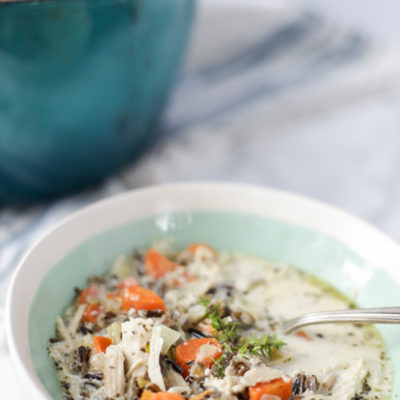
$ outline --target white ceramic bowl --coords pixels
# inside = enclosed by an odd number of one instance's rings
[[[61,223],[37,243],[25,256],[16,270],[7,296],[7,336],[12,356],[16,364],[29,399],[41,399],[62,398],[51,362],[46,355],[46,339],[54,333],[54,318],[70,302],[74,286],[82,286],[89,274],[105,272],[116,255],[133,247],[149,245],[151,240],[157,237],[167,236],[175,238],[178,247],[194,241],[205,241],[219,249],[238,250],[291,263],[328,281],[346,294],[354,297],[361,306],[400,305],[400,248],[393,240],[359,219],[325,204],[296,195],[263,187],[238,184],[208,183],[190,183],[157,186],[133,191],[96,203],[79,211]],[[400,376],[400,326],[385,326],[380,329],[394,363],[396,375]],[[396,376],[393,397],[399,394],[399,380]]]

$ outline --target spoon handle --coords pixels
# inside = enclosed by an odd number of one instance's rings
[[[304,326],[331,323],[363,323],[400,324],[400,307],[387,307],[383,308],[355,309],[321,312],[306,314],[287,321],[283,324],[283,329],[284,333],[289,333]]]

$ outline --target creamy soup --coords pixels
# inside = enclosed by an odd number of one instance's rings
[[[340,400],[385,399],[390,397],[392,374],[391,365],[379,336],[372,326],[350,324],[307,327],[288,335],[282,333],[281,326],[285,320],[309,312],[351,308],[351,303],[328,286],[291,267],[237,253],[218,253],[206,244],[195,244],[178,253],[171,252],[166,246],[159,244],[148,250],[135,251],[132,255],[119,257],[107,275],[90,278],[86,288],[78,290],[72,305],[56,321],[57,333],[49,342],[49,353],[56,365],[66,399],[87,399],[198,400],[210,398],[253,400],[335,399]]]

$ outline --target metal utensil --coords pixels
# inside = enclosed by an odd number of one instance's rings
[[[309,313],[286,321],[283,325],[283,329],[284,333],[289,333],[302,327],[310,325],[333,323],[368,323],[391,324],[400,324],[400,307],[386,307],[385,308],[355,309],[343,310]]]

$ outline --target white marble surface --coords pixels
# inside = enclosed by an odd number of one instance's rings
[[[309,195],[341,207],[364,218],[394,237],[400,240],[400,117],[400,57],[397,49],[377,45],[312,16],[301,16],[296,11],[282,7],[282,2],[202,0],[193,41],[184,75],[177,87],[167,111],[163,127],[165,135],[145,156],[99,188],[55,203],[21,211],[9,209],[0,211],[0,305],[4,300],[4,294],[12,268],[28,246],[62,217],[92,200],[135,187],[163,182],[195,180],[224,180],[260,183]],[[4,398],[18,399],[15,371],[0,339],[0,373]],[[279,41],[273,34],[280,31]]]
[[[305,194],[339,206],[366,219],[400,241],[400,207],[397,203],[400,192],[400,179],[396,179],[400,171],[400,91],[399,54],[396,48],[386,48],[378,45],[360,61],[329,71],[325,77],[246,104],[233,112],[215,119],[212,124],[207,120],[197,126],[174,136],[166,138],[131,171],[127,176],[132,185],[137,185],[170,181],[214,179],[260,183]],[[193,49],[188,63],[190,68],[208,59],[214,60],[216,55],[241,41],[240,36],[250,22],[250,16],[237,19],[235,32],[225,30],[214,35],[213,51],[199,39]],[[265,14],[255,12],[251,21],[253,33],[265,29],[264,21],[269,19]],[[174,120],[174,108],[182,112],[178,90],[177,96],[169,111],[169,119]],[[197,100],[202,94],[196,94],[194,99],[203,107],[206,100]],[[211,97],[209,108],[213,107],[216,102]],[[208,22],[208,30],[213,31],[213,25]],[[210,94],[208,87],[204,97]],[[249,15],[254,11],[246,8]],[[212,9],[213,16],[219,13]],[[242,6],[238,0],[236,7]],[[238,93],[233,90],[232,97]]]
[[[301,7],[306,7],[313,10],[327,15],[332,19],[339,21],[344,25],[357,29],[379,40],[399,43],[400,35],[400,25],[398,22],[398,16],[400,12],[400,2],[397,0],[384,0],[380,1],[372,0],[357,0],[343,1],[321,0],[290,0],[291,4]],[[242,2],[247,0],[238,0]]]

